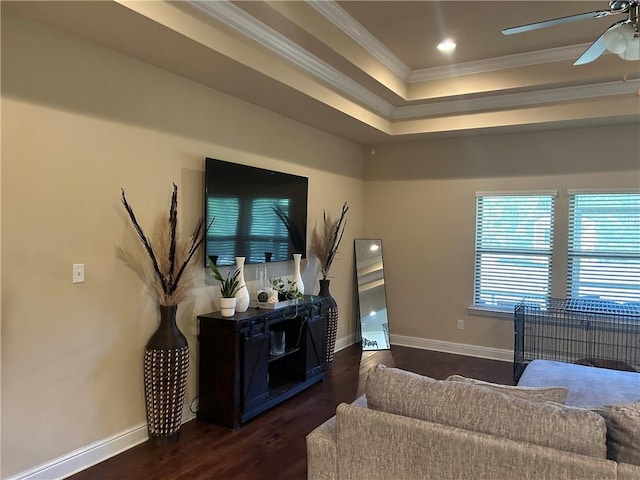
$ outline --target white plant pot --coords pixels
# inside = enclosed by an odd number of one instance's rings
[[[220,312],[223,317],[231,317],[235,314],[236,306],[236,297],[226,298],[224,297],[220,299]]]

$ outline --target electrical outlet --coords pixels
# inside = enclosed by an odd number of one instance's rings
[[[460,319],[458,320],[457,321],[457,329],[462,330],[464,329],[464,320]]]

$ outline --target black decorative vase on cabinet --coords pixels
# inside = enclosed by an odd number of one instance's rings
[[[146,345],[144,359],[144,381],[145,399],[149,442],[158,445],[176,442],[179,438],[189,365],[189,349],[187,340],[178,328],[176,322],[177,305],[164,306],[160,304],[160,325]]]
[[[330,280],[324,279],[319,280],[320,286],[319,297],[323,298],[322,308],[325,319],[325,337],[324,348],[325,346],[324,356],[325,368],[330,369],[333,361],[338,323],[338,305],[329,292]]]

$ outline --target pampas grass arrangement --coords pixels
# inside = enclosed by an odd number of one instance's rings
[[[310,241],[309,251],[310,255],[316,257],[319,261],[321,265],[322,280],[326,280],[343,235],[346,224],[346,214],[348,210],[347,202],[345,202],[342,207],[341,213],[338,219],[334,220],[323,209],[323,222],[319,229],[317,225],[313,229]]]
[[[143,231],[125,195],[125,190],[121,189],[121,200],[145,251],[151,262],[152,274],[144,274],[138,262],[131,262],[131,255],[121,250],[118,255],[125,260],[144,279],[150,281],[152,290],[157,298],[160,305],[167,306],[177,305],[187,297],[192,286],[193,276],[193,266],[189,263],[204,240],[206,231],[202,217],[198,222],[188,240],[178,239],[177,196],[177,186],[173,183],[173,190],[168,214],[161,215],[155,226],[153,237],[149,238]]]

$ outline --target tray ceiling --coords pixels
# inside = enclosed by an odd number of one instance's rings
[[[40,21],[283,115],[359,143],[371,144],[411,140],[428,136],[640,122],[640,61],[626,61],[607,53],[589,65],[573,66],[573,62],[613,21],[609,18],[586,20],[507,37],[500,34],[503,28],[607,7],[607,1],[544,1],[540,2],[500,1],[414,1],[231,2],[198,0],[177,2],[115,1],[25,2],[2,1],[2,8]],[[453,37],[459,47],[448,56],[434,47],[444,37]]]

